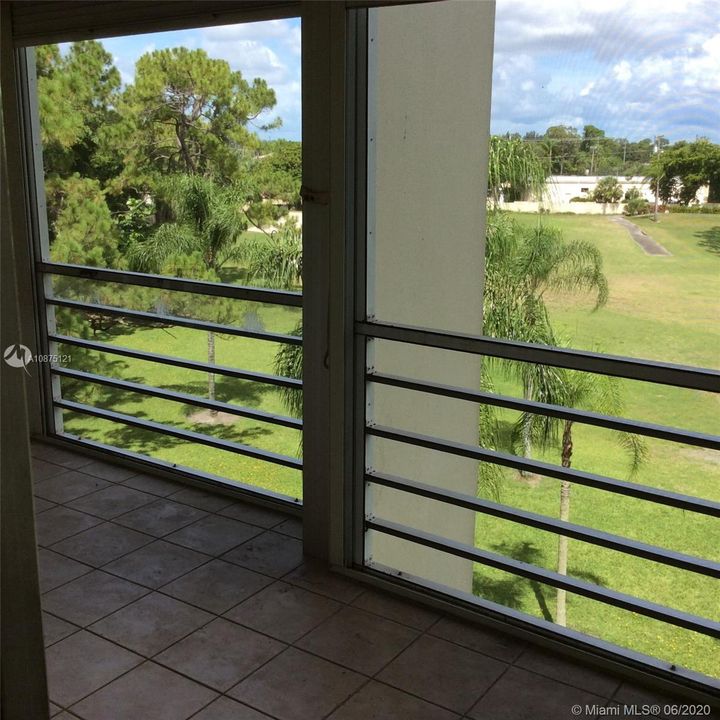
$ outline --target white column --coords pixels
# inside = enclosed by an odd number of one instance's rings
[[[494,20],[494,3],[476,0],[381,8],[369,11],[368,206],[368,314],[381,321],[475,334],[482,332],[482,306],[485,212]],[[478,409],[473,404],[378,386],[368,392],[368,418],[378,423],[473,444],[478,442]],[[379,470],[472,495],[477,492],[478,462],[374,439],[368,445],[368,464]],[[480,381],[480,359],[474,356],[373,340],[368,362],[379,370],[477,389]],[[367,510],[374,515],[474,545],[474,513],[377,487],[367,497]],[[472,563],[374,533],[366,546],[372,561],[465,591],[472,590]]]

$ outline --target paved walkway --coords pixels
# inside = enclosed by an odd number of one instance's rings
[[[671,254],[667,249],[648,235],[640,227],[621,216],[610,217],[611,222],[619,224],[626,228],[635,242],[644,250],[646,254],[653,255],[661,255],[670,256]]]

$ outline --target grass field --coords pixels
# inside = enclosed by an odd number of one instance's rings
[[[662,217],[659,224],[639,219],[638,224],[673,254],[669,256],[647,256],[623,228],[600,216],[552,216],[541,220],[561,227],[566,238],[585,238],[601,248],[610,285],[610,299],[605,307],[592,313],[592,302],[558,294],[547,299],[554,325],[573,347],[715,368],[720,367],[720,334],[717,319],[720,302],[720,257],[718,253],[719,218],[712,216],[671,215]],[[714,519],[574,485],[572,489],[571,521],[714,560],[720,560],[720,529]],[[569,574],[584,579],[717,620],[720,616],[718,581],[570,540]],[[577,596],[568,596],[568,626],[714,676],[720,675],[720,646],[719,642]],[[632,479],[636,482],[720,501],[720,460],[719,453],[648,439],[648,459]],[[720,414],[716,395],[622,380],[625,416],[697,430],[719,433]],[[477,519],[476,544],[553,569],[557,560],[557,538],[551,534],[490,518]],[[539,617],[554,618],[555,589],[494,571],[476,568],[475,592]],[[573,467],[627,480],[628,462],[611,431],[575,425]],[[559,481],[543,478],[527,480],[507,470],[502,488],[503,503],[554,517],[559,513]],[[505,378],[497,378],[498,390],[516,395],[518,388]],[[560,464],[559,447],[541,453],[540,458]],[[538,222],[537,215],[523,215],[517,221],[528,224]],[[508,412],[500,418],[509,424],[516,418]]]
[[[623,228],[600,216],[567,216],[542,217],[542,221],[561,227],[566,238],[584,238],[596,244],[603,253],[611,294],[606,306],[593,313],[590,300],[559,294],[548,298],[553,324],[573,347],[708,367],[720,368],[720,337],[717,320],[720,296],[720,221],[716,215],[664,215],[658,225],[642,219],[637,222],[673,255],[647,256]],[[720,560],[720,533],[717,522],[697,514],[675,510],[575,485],[572,489],[571,521],[695,555]],[[720,621],[718,582],[571,540],[569,574]],[[66,431],[295,497],[303,494],[299,472],[81,415],[66,413]],[[568,597],[568,626],[717,677],[720,673],[720,645],[710,639],[575,596]],[[289,455],[299,454],[300,436],[296,431],[242,419],[230,424],[210,425],[194,415],[198,408],[166,401],[62,382],[64,395],[155,421],[204,432]],[[720,460],[715,452],[648,440],[648,458],[633,481],[720,501]],[[622,380],[626,417],[717,433],[720,427],[717,398],[708,394]],[[208,391],[206,374],[112,356],[88,357],[74,349],[64,349],[73,354],[73,365],[155,386],[203,395]],[[476,545],[554,569],[557,551],[557,536],[482,516],[477,520]],[[207,360],[207,334],[184,328],[116,328],[95,338],[123,346],[199,360]],[[554,618],[555,590],[502,573],[477,567],[474,588],[480,595],[539,617]],[[628,478],[627,462],[611,431],[575,425],[573,466],[622,479]],[[545,478],[522,478],[508,471],[502,485],[501,502],[557,518],[560,483]],[[268,342],[219,336],[216,341],[217,364],[271,373],[277,345]],[[276,389],[217,376],[217,399],[275,412],[286,413]],[[290,333],[299,318],[299,310],[242,303],[230,309],[231,321]],[[517,395],[518,389],[508,378],[496,377],[499,392]],[[550,447],[539,456],[559,464],[559,449]],[[518,223],[538,223],[538,215],[519,215]],[[242,281],[242,271],[230,269],[226,281]],[[498,418],[508,427],[515,418],[509,411]]]
[[[163,436],[156,433],[66,411],[64,428],[67,432],[203,471],[294,498],[302,498],[302,479],[299,471],[232,453]],[[301,433],[293,429],[243,418],[225,416],[222,424],[210,424],[206,412],[197,407],[63,379],[63,396],[169,425],[204,433],[293,457],[301,456]],[[106,354],[88,353],[69,346],[60,350],[73,356],[72,367],[161,388],[208,397],[208,377],[206,373]],[[239,301],[225,301],[219,309],[206,299],[199,308],[196,301],[175,292],[173,313],[208,320],[219,319],[226,323],[280,333],[291,333],[301,318],[301,309]],[[207,332],[179,327],[159,328],[137,327],[131,329],[116,327],[108,332],[100,332],[91,339],[139,350],[207,362]],[[225,335],[215,335],[216,365],[274,374],[273,361],[279,345],[273,342]],[[216,374],[216,399],[277,414],[288,414],[277,388],[271,385],[243,381]],[[169,295],[153,291],[134,292],[103,298],[102,302],[137,309],[149,309]],[[88,281],[74,281],[72,295],[94,300],[96,287]],[[231,267],[222,279],[229,282],[245,281],[243,273]],[[68,331],[59,317],[59,331]]]

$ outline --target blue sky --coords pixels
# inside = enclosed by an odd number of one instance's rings
[[[497,6],[491,131],[544,131],[549,125],[568,124],[581,129],[584,124],[593,124],[606,130],[607,134],[634,140],[661,134],[673,141],[704,135],[720,143],[720,0],[498,0]],[[280,115],[284,126],[264,136],[300,139],[301,126],[300,67],[300,19],[288,19],[255,23],[102,40],[112,54],[125,82],[132,81],[135,61],[146,51],[180,45],[206,50],[211,57],[224,58],[249,79],[263,76],[276,91],[278,102],[271,116]]]

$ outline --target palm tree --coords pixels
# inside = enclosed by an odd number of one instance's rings
[[[303,369],[303,350],[302,345],[283,344],[277,352],[274,361],[274,369],[277,375],[298,379],[302,379]],[[302,391],[297,389],[284,387],[280,389],[281,398],[291,415],[302,419],[303,407],[303,398]],[[303,325],[301,320],[292,331],[292,335],[303,336]]]
[[[608,286],[603,270],[602,254],[593,244],[582,240],[565,241],[559,230],[548,225],[540,219],[534,228],[523,227],[507,213],[492,209],[488,214],[486,240],[485,280],[483,307],[484,334],[493,337],[554,346],[559,344],[552,327],[545,300],[546,291],[561,291],[594,295],[594,311],[604,305],[608,298]],[[500,362],[501,367],[521,382],[524,398],[547,402],[557,396],[564,379],[554,367],[526,363]],[[532,448],[530,426],[523,430],[523,455],[529,458]],[[490,360],[491,365],[499,362]]]
[[[501,196],[507,200],[518,200],[530,193],[540,200],[544,193],[547,173],[543,164],[537,156],[530,144],[521,139],[501,136],[491,136],[489,151],[488,182],[488,193],[494,207],[498,206]]]
[[[237,188],[221,187],[210,179],[197,175],[178,175],[167,178],[159,191],[169,213],[169,221],[161,223],[150,237],[131,246],[128,253],[133,269],[148,272],[160,273],[164,272],[180,276],[188,274],[198,279],[219,281],[219,272],[228,261],[239,257],[238,239],[247,228],[243,193]],[[215,332],[207,332],[208,364],[215,365]],[[208,373],[208,397],[215,400],[215,374]]]
[[[488,216],[486,247],[486,270],[484,296],[484,333],[491,336],[554,346],[560,345],[551,323],[544,296],[548,290],[590,294],[594,297],[596,311],[608,301],[608,285],[603,270],[603,257],[594,245],[581,240],[564,241],[559,231],[539,221],[535,228],[523,229],[507,214],[494,209]],[[595,411],[613,415],[621,415],[623,406],[619,383],[616,378],[566,370],[538,364],[502,361],[502,368],[520,381],[525,399],[570,407],[582,406]],[[544,448],[554,444],[562,426],[561,465],[567,468],[571,467],[573,451],[573,421],[563,421],[543,415],[522,413],[514,429],[512,444],[521,446],[520,453],[529,458],[533,443]],[[630,456],[630,473],[635,473],[645,457],[645,445],[636,435],[617,433],[616,438]],[[566,521],[570,518],[570,481],[561,481],[559,519]],[[568,538],[559,535],[557,572],[567,574]],[[566,591],[557,589],[556,623],[565,626],[567,621]],[[488,427],[487,418],[485,431],[492,443],[497,437],[497,430],[492,430],[492,416]]]
[[[247,267],[250,278],[257,284],[278,289],[294,289],[302,286],[302,230],[288,219],[276,232],[259,234],[243,246],[243,260]]]
[[[617,378],[570,370],[557,370],[561,380],[555,388],[557,395],[545,401],[573,408],[580,408],[609,415],[622,415],[624,405],[621,394],[620,383]],[[524,413],[516,425],[516,433],[523,433],[528,428],[539,444],[545,446],[554,445],[561,427],[560,455],[562,468],[570,468],[574,449],[573,432],[574,421],[567,419],[562,420],[543,415]],[[639,436],[615,431],[614,437],[629,456],[629,476],[635,475],[647,454],[646,445]],[[564,479],[560,484],[560,501],[559,516],[561,521],[568,521],[570,517],[571,499],[571,483]],[[562,575],[567,575],[568,559],[568,537],[559,534],[558,539],[557,572]],[[566,627],[567,619],[566,591],[557,588],[556,623]]]
[[[278,231],[259,235],[244,246],[243,259],[248,269],[249,276],[255,284],[281,289],[294,290],[302,286],[302,230],[289,220]],[[274,370],[278,375],[297,379],[302,379],[303,357],[303,346],[286,344],[277,351],[274,361]],[[302,391],[292,388],[281,388],[280,395],[291,416],[302,417],[303,405]],[[302,337],[303,325],[301,320],[290,333]]]

